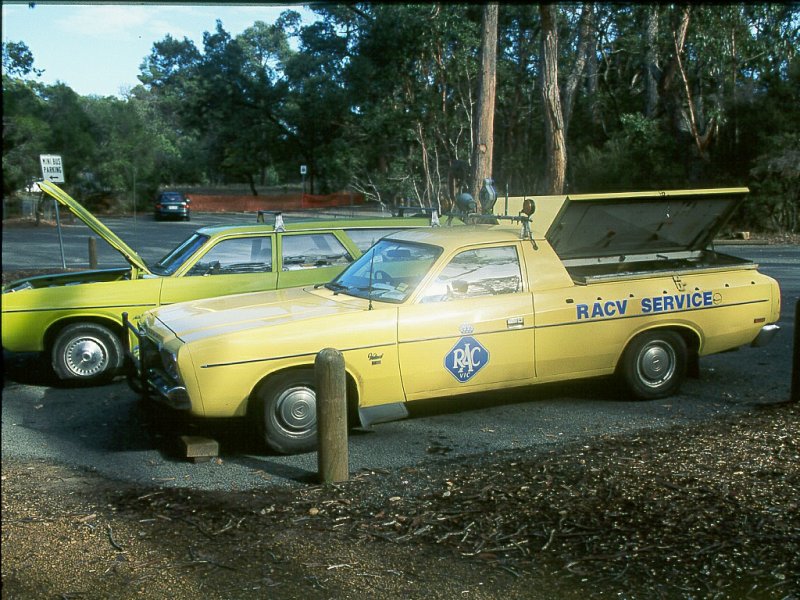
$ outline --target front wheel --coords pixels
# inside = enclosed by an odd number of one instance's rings
[[[292,454],[312,451],[317,448],[316,392],[314,386],[314,370],[309,368],[305,368],[278,374],[256,392],[256,409],[254,414],[262,440],[269,448],[283,454]]]
[[[684,339],[678,334],[672,331],[654,331],[642,333],[633,340],[624,352],[620,367],[620,374],[626,386],[637,399],[647,400],[663,398],[677,393],[686,376],[687,364],[687,348]]]
[[[122,345],[118,337],[105,326],[93,323],[77,323],[65,327],[58,335],[52,348],[52,367],[60,379],[69,381],[89,383],[99,383],[109,381],[122,366],[124,357]]]

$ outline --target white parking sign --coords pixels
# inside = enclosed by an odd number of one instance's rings
[[[40,155],[40,159],[43,179],[55,183],[65,183],[62,159],[61,155]]]

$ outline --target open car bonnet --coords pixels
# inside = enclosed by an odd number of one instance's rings
[[[67,208],[93,231],[110,245],[122,254],[125,259],[134,267],[146,273],[150,273],[150,271],[140,256],[122,240],[78,202],[53,183],[48,181],[43,181],[38,183],[42,190],[51,196],[58,202]]]
[[[748,188],[728,188],[724,189],[688,190],[568,196],[549,228],[546,237],[562,260],[655,253],[667,253],[702,250],[707,247],[749,192]]]

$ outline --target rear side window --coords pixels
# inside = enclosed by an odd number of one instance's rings
[[[286,271],[348,265],[354,259],[333,233],[316,233],[302,234],[284,234],[281,241],[282,249],[282,270]]]
[[[191,276],[267,272],[273,271],[272,258],[272,237],[256,237],[234,238],[221,241],[203,255],[187,274]]]
[[[366,252],[370,247],[380,239],[388,235],[401,231],[401,229],[379,228],[359,228],[357,229],[345,229],[345,232],[362,253]]]

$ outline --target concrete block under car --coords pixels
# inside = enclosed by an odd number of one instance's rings
[[[213,457],[219,456],[219,445],[217,441],[209,438],[198,436],[184,435],[180,437],[185,451],[185,456],[195,462],[204,462],[208,461]]]

